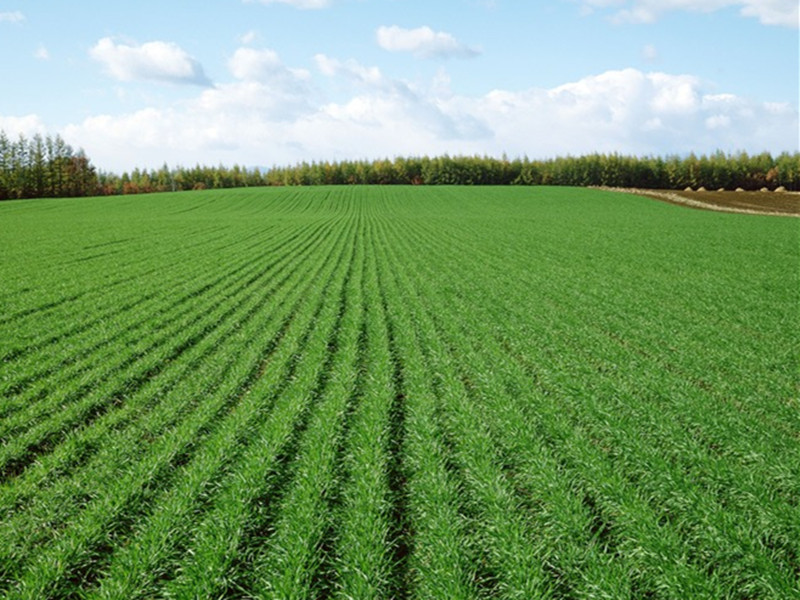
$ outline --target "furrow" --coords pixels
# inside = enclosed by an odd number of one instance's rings
[[[344,430],[344,420],[357,386],[358,341],[363,310],[361,306],[360,282],[363,258],[363,245],[356,236],[345,280],[340,294],[335,322],[331,332],[327,358],[322,372],[325,376],[316,410],[312,413],[300,447],[298,456],[293,465],[292,487],[288,489],[278,513],[274,531],[259,555],[255,557],[251,585],[254,596],[269,598],[306,598],[313,592],[314,577],[323,559],[320,550],[327,524],[331,518],[330,497],[335,485],[334,473],[338,441]]]
[[[340,508],[336,516],[335,555],[330,566],[333,591],[336,597],[374,599],[392,597],[401,598],[404,586],[392,572],[391,559],[401,561],[400,536],[406,532],[392,529],[390,510],[393,497],[389,485],[389,477],[399,478],[399,464],[389,464],[392,456],[399,458],[402,430],[390,419],[397,393],[393,376],[395,372],[390,353],[385,310],[378,287],[374,234],[371,221],[362,241],[368,256],[361,292],[364,301],[362,381],[363,388],[358,395],[352,429],[347,439]],[[404,501],[396,496],[395,503]]]
[[[102,480],[103,477],[113,477],[115,473],[113,466],[121,461],[128,461],[120,452],[124,452],[129,455],[137,445],[141,445],[142,441],[136,434],[136,430],[131,433],[126,432],[117,443],[107,443],[102,445],[102,450],[91,465],[92,469],[87,472],[79,473],[80,478],[77,482],[68,484],[65,491],[63,484],[56,488],[53,498],[59,510],[65,507],[74,506],[74,502],[64,504],[64,493],[76,494],[84,485],[88,487],[93,485],[92,481]],[[180,386],[171,394],[166,394],[161,404],[165,408],[167,416],[176,408],[169,402],[169,398],[179,398],[183,396],[195,397],[202,392],[201,389],[192,389],[192,385],[199,384],[207,389],[215,384],[200,377],[200,380],[190,379],[184,379]],[[231,368],[236,368],[241,373],[241,367],[247,365],[246,360],[240,366],[234,353],[218,363],[214,362],[205,363],[214,370],[222,370],[221,375]],[[273,325],[266,330],[268,336],[275,336],[269,344],[274,345],[284,333],[289,317],[284,317],[281,325],[280,319],[272,319]],[[151,431],[144,430],[145,449],[152,450],[152,443],[160,440],[156,431]],[[269,297],[266,295],[256,301],[258,302],[251,307],[246,306],[242,308],[248,310],[248,319],[258,313],[259,307]],[[247,329],[243,331],[239,327],[246,323],[247,319],[233,323],[232,333],[237,336],[246,335]],[[292,286],[292,294],[297,298],[302,298],[302,294],[298,291],[294,291],[303,279],[303,273],[299,271],[295,277],[297,283]],[[239,379],[234,378],[231,384],[241,386],[244,380],[240,377]],[[251,373],[260,371],[264,366],[252,366]],[[12,531],[18,531],[21,529],[13,527],[14,519],[8,523]],[[256,331],[263,336],[263,326],[259,326]],[[70,455],[68,451],[61,456],[68,461]],[[278,306],[285,306],[289,301],[285,299]],[[34,487],[38,482],[34,480],[28,483]],[[157,422],[151,425],[166,426]],[[15,492],[18,488],[14,486],[10,491]],[[233,337],[230,342],[234,342],[238,337]],[[64,490],[62,494],[57,493],[59,489]],[[86,434],[91,434],[93,430],[89,429]],[[195,412],[203,412],[196,407]],[[225,356],[223,346],[221,355]],[[207,416],[215,414],[212,410]],[[38,504],[34,507],[41,508],[41,504]],[[257,327],[254,323],[250,328]],[[212,347],[215,342],[211,339]],[[101,475],[105,471],[108,475]],[[179,408],[181,403],[176,404]],[[202,404],[200,408],[206,407]],[[58,481],[60,485],[63,480]],[[149,445],[146,440],[150,440]],[[218,337],[217,342],[221,341]],[[295,302],[300,300],[291,300]]]
[[[383,299],[387,302],[388,328],[395,335],[389,339],[401,368],[401,392],[403,396],[405,433],[403,444],[405,451],[404,465],[409,531],[403,534],[403,544],[409,548],[407,580],[403,583],[410,598],[444,597],[451,598],[476,598],[478,593],[475,583],[475,568],[468,540],[457,483],[449,472],[445,461],[446,451],[438,435],[435,413],[436,400],[408,304],[408,300],[400,290],[395,271],[396,266],[385,254],[392,241],[381,227],[377,244],[381,251],[378,256],[379,276]]]
[[[319,316],[319,298],[324,299],[327,285],[311,292],[304,301],[306,307],[293,319],[296,323],[284,344],[269,357],[270,369],[267,375],[265,357],[251,371],[249,384],[228,424],[186,465],[176,485],[161,497],[151,515],[137,527],[135,533],[113,557],[106,574],[90,597],[107,598],[151,596],[154,592],[152,587],[158,580],[162,583],[169,579],[181,548],[190,543],[192,526],[187,519],[201,520],[208,509],[213,515],[216,504],[212,498],[230,481],[241,482],[242,464],[253,465],[251,455],[262,451],[263,446],[253,439],[267,424],[274,421],[274,413],[281,409],[275,405],[291,375],[292,356],[302,348],[302,343]],[[192,550],[189,554],[197,561],[197,550]],[[322,275],[330,282],[333,274]],[[320,275],[321,266],[311,281]],[[202,511],[200,504],[207,505]],[[208,577],[208,570],[202,569]]]
[[[229,297],[227,303],[218,303],[213,297],[208,300],[214,308],[210,313],[199,312],[196,306],[192,309],[194,314],[185,321],[176,322],[158,339],[168,342],[166,346],[155,351],[159,342],[145,341],[146,349],[138,352],[126,361],[131,363],[131,369],[119,371],[115,378],[105,380],[103,387],[97,387],[93,381],[84,383],[76,390],[66,392],[66,396],[53,394],[50,404],[62,406],[62,410],[50,420],[44,421],[17,435],[0,449],[0,464],[6,477],[19,472],[30,463],[35,455],[49,450],[70,426],[79,423],[82,427],[101,416],[122,398],[133,394],[139,388],[158,375],[168,366],[185,352],[197,344],[217,327],[218,321],[226,318],[237,305]],[[257,289],[255,285],[264,274],[263,267],[253,260],[253,265],[245,280],[228,292],[236,294],[247,288]],[[78,401],[69,404],[63,410],[63,403],[68,402],[72,396]],[[13,421],[5,424],[7,431],[15,426]],[[17,421],[30,414],[26,412],[19,414]],[[179,337],[171,337],[169,332],[179,332]]]
[[[494,589],[501,598],[547,598],[552,590],[552,584],[540,560],[533,551],[534,530],[523,517],[513,491],[504,477],[496,455],[492,438],[484,423],[473,409],[471,400],[457,371],[456,363],[442,339],[424,305],[426,300],[423,292],[405,277],[405,271],[398,270],[406,290],[407,301],[415,305],[419,331],[430,370],[434,373],[439,399],[437,411],[445,437],[454,454],[453,458],[463,476],[472,514],[471,524],[477,534],[475,544],[479,546],[484,564],[483,585]],[[391,247],[393,252],[398,248],[396,244]],[[400,244],[399,235],[394,237]]]

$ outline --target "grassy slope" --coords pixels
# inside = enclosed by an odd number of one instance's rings
[[[791,597],[798,594],[800,562],[800,424],[797,381],[798,233],[794,220],[700,212],[620,194],[559,188],[356,188],[238,190],[119,198],[0,203],[0,592],[12,597],[292,596],[392,597]]]

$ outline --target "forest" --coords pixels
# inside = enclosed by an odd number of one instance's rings
[[[59,136],[21,136],[14,141],[0,131],[0,200],[29,198],[132,194],[156,192],[264,186],[289,186],[366,184],[381,185],[541,185],[634,187],[648,189],[675,189],[696,188],[736,190],[783,189],[800,191],[800,153],[783,153],[775,157],[766,152],[757,154],[716,152],[710,155],[635,156],[603,153],[540,159],[479,156],[397,157],[392,159],[303,162],[295,165],[266,168],[220,165],[216,166],[172,167],[165,164],[159,169],[136,169],[120,174],[96,169],[82,150],[76,151]]]
[[[76,151],[59,136],[42,136],[37,134],[29,139],[21,136],[13,142],[4,132],[0,131],[0,200],[28,198],[90,196],[98,193],[98,178],[96,169],[82,150]]]

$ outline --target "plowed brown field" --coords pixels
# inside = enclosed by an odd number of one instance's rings
[[[638,194],[664,201],[699,209],[754,214],[782,215],[800,217],[800,192],[771,192],[749,191],[742,192],[728,191],[687,191],[630,189],[613,188],[617,191],[624,191]]]

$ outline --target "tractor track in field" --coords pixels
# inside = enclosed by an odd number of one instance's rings
[[[705,191],[687,190],[683,191],[669,190],[654,190],[635,188],[593,186],[592,189],[597,189],[634,194],[678,205],[697,209],[740,214],[791,217],[800,217],[800,192],[724,191]]]

